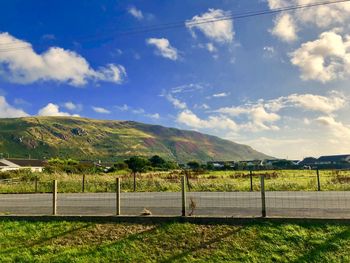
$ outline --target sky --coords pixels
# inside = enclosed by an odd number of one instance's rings
[[[213,1],[169,0],[120,1],[112,0],[68,1],[12,0],[0,2],[0,118],[7,118],[31,116],[77,116],[100,119],[117,120],[130,120],[202,132],[252,146],[255,149],[279,158],[300,159],[307,156],[350,153],[349,79],[350,75],[350,3],[341,3],[240,19],[221,20],[210,23],[199,23],[204,20],[211,20],[226,16],[279,8],[316,3],[325,0],[217,0]],[[160,30],[149,29],[169,24],[178,26]]]

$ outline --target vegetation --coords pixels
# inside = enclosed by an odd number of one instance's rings
[[[115,161],[116,157],[122,160],[135,156],[143,156],[147,158],[157,155],[165,159],[184,163],[188,160],[206,161],[215,159],[224,160],[264,159],[269,157],[247,146],[238,144],[212,136],[206,135],[196,132],[176,129],[127,121],[107,121],[68,117],[29,117],[16,119],[0,119],[0,153],[9,153],[11,157],[17,157],[21,158],[29,156],[40,159],[48,159],[56,157],[65,158],[72,158],[80,160],[96,160]]]
[[[103,224],[59,221],[55,222],[33,222],[11,221],[1,220],[0,225],[0,262],[7,262],[350,262],[350,228],[347,224],[313,223],[253,223],[245,225],[206,225],[171,223],[155,225],[151,224]]]
[[[250,191],[250,180],[249,171],[213,171],[207,172],[199,171],[177,170],[170,171],[152,171],[146,172],[137,177],[136,184],[137,191],[180,191],[181,187],[180,182],[181,177],[186,174],[190,191]],[[58,188],[60,192],[82,192],[82,174],[69,174],[61,172],[53,173],[33,173],[27,170],[0,173],[0,193],[12,193],[35,192],[35,179],[38,178],[37,189],[38,192],[51,192],[51,180],[58,179]],[[281,170],[279,171],[261,171],[253,173],[253,191],[259,191],[260,187],[260,175],[265,175],[265,187],[267,191],[317,191],[317,179],[315,171],[307,170]],[[121,191],[133,191],[134,187],[134,181],[129,169],[125,170],[117,170],[111,173],[105,173],[85,174],[85,192],[111,192],[115,190],[115,177],[121,177]],[[346,191],[350,190],[350,171],[320,171],[320,175],[321,191],[331,190]],[[9,179],[9,181],[4,181],[4,179]]]

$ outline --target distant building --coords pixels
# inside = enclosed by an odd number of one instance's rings
[[[42,172],[44,168],[45,162],[41,160],[27,159],[0,159],[0,172],[3,171],[7,171],[23,169],[29,169],[34,172]]]
[[[350,164],[350,155],[334,155],[332,156],[322,156],[315,161],[315,164],[318,165],[329,165],[346,164]]]
[[[339,169],[346,168],[350,168],[350,154],[346,154],[348,155],[338,155],[322,156],[317,159],[312,157],[308,157],[303,160],[297,164],[301,167],[320,168]]]
[[[215,169],[219,169],[218,170],[226,168],[233,169],[235,168],[235,162],[233,161],[211,161],[207,162],[208,167],[209,166],[211,166]]]

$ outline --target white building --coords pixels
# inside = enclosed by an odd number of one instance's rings
[[[29,169],[34,172],[42,172],[44,168],[44,162],[40,160],[20,159],[0,159],[0,172],[5,171],[17,170],[22,169]]]

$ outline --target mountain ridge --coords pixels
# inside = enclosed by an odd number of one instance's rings
[[[132,121],[103,120],[75,117],[25,117],[23,118],[8,118],[0,119],[0,153],[8,153],[14,157],[21,157],[29,155],[33,158],[44,158],[59,157],[81,159],[91,159],[112,160],[127,158],[133,155],[151,156],[156,154],[167,159],[183,163],[191,160],[195,160],[204,162],[214,160],[219,161],[232,161],[252,159],[265,159],[271,157],[257,151],[249,146],[240,144],[211,135],[204,134],[199,132],[155,125]]]

